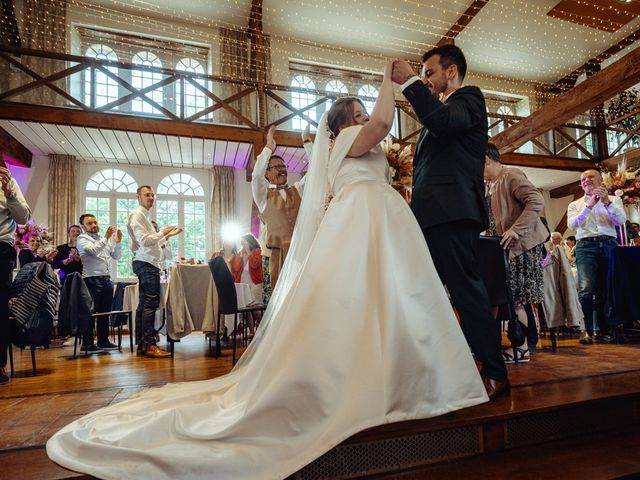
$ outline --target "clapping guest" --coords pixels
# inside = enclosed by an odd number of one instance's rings
[[[509,253],[509,273],[510,287],[518,318],[521,323],[528,327],[528,339],[518,351],[520,361],[528,360],[530,350],[534,348],[537,341],[536,324],[532,306],[543,302],[543,274],[541,260],[544,256],[544,244],[548,231],[540,219],[540,214],[544,206],[544,201],[541,194],[520,170],[503,166],[500,162],[500,154],[495,145],[488,143],[484,169],[484,177],[489,183],[490,206],[495,222],[496,234],[502,237],[501,244]],[[511,357],[505,361],[514,361]]]
[[[21,268],[29,263],[36,262],[44,262],[51,263],[57,254],[56,250],[45,251],[43,248],[43,242],[41,236],[34,234],[29,234],[27,242],[28,247],[20,251],[18,256],[19,264]]]
[[[68,239],[66,243],[56,247],[57,253],[52,262],[53,269],[59,269],[59,276],[62,284],[64,284],[66,277],[70,274],[74,272],[82,273],[82,264],[80,256],[77,249],[77,238],[82,232],[81,227],[77,225],[70,225],[67,230],[68,232]]]
[[[10,334],[9,310],[8,305],[12,276],[16,260],[16,253],[14,249],[14,243],[16,239],[16,224],[25,224],[31,220],[31,211],[16,181],[12,177],[11,173],[5,166],[0,152],[0,385],[7,384],[10,380],[5,371]]]
[[[561,233],[556,231],[551,233],[549,242],[545,243],[545,247],[548,253],[557,248],[560,248],[564,253],[569,262],[573,262],[573,257],[571,252],[571,248],[565,243],[563,242],[563,238]]]
[[[108,226],[103,237],[99,235],[100,228],[96,216],[87,213],[80,216],[79,222],[85,231],[77,239],[77,249],[83,265],[83,278],[94,302],[94,312],[98,313],[111,311],[114,287],[111,279],[110,264],[112,260],[119,260],[122,253],[121,248],[122,232],[113,226]],[[85,333],[84,331],[82,350],[91,353],[99,353],[103,350],[118,348],[108,339],[109,321],[109,316],[102,316],[96,319],[98,344],[94,346],[93,337],[93,322]]]
[[[225,261],[230,271],[233,272],[233,268],[232,264],[238,252],[237,248],[236,241],[227,238],[222,240],[222,249],[214,253],[211,258],[222,257]]]
[[[586,330],[588,334],[579,340],[584,344],[592,343],[592,338],[595,314],[600,329],[601,339],[609,343],[612,339],[608,334],[608,326],[605,316],[605,306],[607,299],[606,283],[611,253],[618,244],[616,227],[625,224],[626,216],[621,198],[608,194],[599,171],[590,169],[582,173],[580,183],[586,195],[570,203],[567,209],[567,225],[576,232],[577,243],[575,256],[577,269],[579,297],[584,316]]]
[[[241,242],[242,248],[231,260],[231,271],[235,282],[249,284],[253,303],[261,303],[263,294],[263,283],[264,279],[263,274],[261,249],[258,241],[250,232],[241,237]],[[249,331],[253,333],[256,319],[251,312],[249,315]]]

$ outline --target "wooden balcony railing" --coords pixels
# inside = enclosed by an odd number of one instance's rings
[[[8,73],[0,77],[0,106],[18,103],[61,107],[91,112],[136,115],[178,122],[233,126],[254,131],[263,131],[273,125],[282,130],[293,130],[293,120],[297,118],[317,127],[317,120],[339,94],[324,91],[235,79],[219,76],[103,60],[87,57],[33,50],[0,47],[0,70]],[[587,121],[564,124],[547,132],[521,147],[518,152],[561,158],[599,161],[637,142],[640,126],[638,120],[640,114],[638,110],[606,124],[606,130],[609,141],[609,152],[598,152],[598,129]],[[394,133],[400,142],[412,142],[416,140],[421,127],[410,105],[404,101],[397,101]],[[489,134],[494,135],[520,121],[522,117],[489,113]],[[374,102],[376,98],[362,98]]]

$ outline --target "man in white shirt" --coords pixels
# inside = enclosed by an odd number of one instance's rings
[[[122,253],[121,248],[122,232],[110,225],[107,229],[103,238],[99,234],[99,223],[94,215],[85,213],[78,218],[84,232],[77,237],[76,245],[83,267],[82,275],[85,283],[93,299],[95,313],[111,311],[114,290],[110,274],[110,261],[120,259]],[[97,347],[93,341],[93,326],[92,322],[83,336],[82,350],[91,353],[98,353],[103,350],[114,349],[118,346],[110,342],[108,338],[109,328],[109,316],[97,317]]]
[[[138,354],[153,358],[165,358],[171,355],[156,345],[156,333],[154,329],[155,313],[160,303],[160,273],[164,259],[163,247],[166,243],[167,239],[182,232],[182,229],[175,226],[167,226],[157,233],[151,221],[150,211],[155,201],[155,194],[151,186],[143,185],[137,189],[137,196],[139,207],[129,216],[128,229],[134,254],[133,269],[139,280],[139,302],[136,312],[136,342],[138,346]]]
[[[621,199],[615,196],[610,196],[602,184],[602,175],[596,170],[587,170],[581,174],[581,185],[585,193],[584,197],[570,203],[567,212],[568,227],[576,231],[577,245],[575,251],[575,259],[578,277],[579,298],[583,311],[587,336],[582,337],[580,342],[586,344],[592,343],[594,312],[596,314],[602,341],[610,341],[609,331],[604,312],[604,307],[607,299],[606,283],[611,252],[617,245],[617,236],[616,227],[625,223],[626,216]]]
[[[305,178],[291,186],[287,184],[288,174],[287,167],[282,157],[273,154],[276,148],[274,134],[275,126],[268,130],[266,146],[257,158],[252,175],[252,194],[266,231],[263,236],[265,249],[264,253],[269,257],[268,265],[271,287],[275,287],[278,276],[287,254],[301,201]],[[308,128],[302,133],[303,143],[309,157],[311,148],[311,139]]]
[[[7,384],[10,379],[5,371],[10,335],[9,310],[8,304],[10,287],[12,283],[12,273],[16,263],[16,253],[14,246],[16,224],[26,224],[31,218],[31,212],[16,181],[12,177],[10,171],[6,168],[0,152],[0,385]]]

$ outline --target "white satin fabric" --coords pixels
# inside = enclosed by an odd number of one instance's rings
[[[329,170],[334,195],[298,274],[271,312],[269,326],[262,331],[249,359],[226,376],[205,381],[169,384],[89,414],[60,430],[47,442],[47,452],[51,459],[67,468],[107,479],[284,479],[358,431],[384,423],[432,417],[489,400],[465,340],[431,260],[425,240],[407,204],[386,182],[388,166],[379,146],[361,158],[332,159]],[[359,129],[348,132],[351,143]]]

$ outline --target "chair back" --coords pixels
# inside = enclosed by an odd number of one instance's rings
[[[492,306],[507,305],[511,303],[511,294],[509,286],[509,279],[508,260],[507,253],[500,244],[500,237],[496,237],[480,236],[478,243],[478,260],[479,274],[485,284],[491,304]]]
[[[219,313],[224,314],[233,314],[237,312],[237,296],[234,281],[231,273],[223,257],[217,257],[207,262],[211,271],[218,296],[219,302]]]

